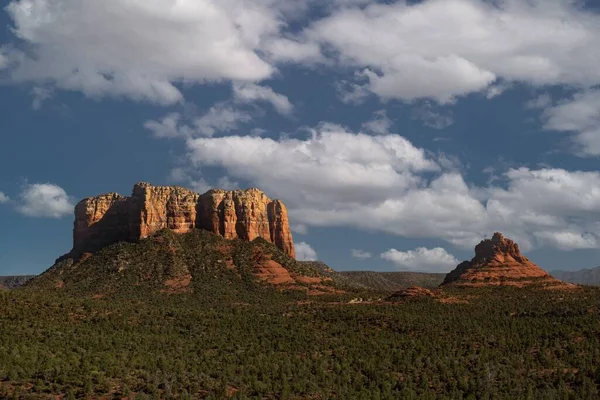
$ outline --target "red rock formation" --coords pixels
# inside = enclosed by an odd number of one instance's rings
[[[183,187],[169,187],[153,186],[147,183],[138,183],[134,186],[131,198],[112,193],[84,199],[75,206],[74,244],[72,253],[94,252],[109,244],[121,241],[135,241],[145,238],[162,229],[167,228],[178,233],[184,233],[196,228],[204,229],[223,236],[228,239],[240,238],[246,240],[252,240],[259,237],[273,243],[291,257],[295,257],[294,247],[285,206],[278,200],[272,200],[257,188],[229,191],[217,189],[211,190],[201,195]]]
[[[447,274],[442,285],[452,284],[458,286],[494,286],[498,285],[525,286],[536,284],[543,286],[567,285],[562,282],[553,278],[545,271],[522,255],[517,244],[511,240],[506,238],[500,233],[496,232],[491,239],[485,239],[475,247],[475,257],[470,261],[466,261],[458,265],[454,270]]]
[[[435,297],[435,293],[430,290],[422,287],[417,286],[413,286],[408,288],[401,290],[393,294],[388,298],[391,300],[406,298],[414,298],[431,297]]]
[[[114,239],[125,240],[129,238],[129,233],[130,227],[128,223],[129,209],[129,198],[120,195],[116,193],[110,193],[91,198],[87,198],[79,202],[75,208],[75,218],[73,234],[73,249],[79,249],[83,252],[97,250],[95,243],[101,244],[100,248]]]

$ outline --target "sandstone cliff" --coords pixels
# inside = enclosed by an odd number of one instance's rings
[[[75,216],[72,254],[81,254],[85,252],[94,252],[107,245],[120,241],[137,241],[147,237],[162,229],[167,228],[178,233],[184,233],[196,228],[203,229],[220,235],[228,239],[240,238],[246,240],[252,240],[259,237],[273,243],[291,257],[295,257],[294,247],[285,205],[280,200],[272,200],[261,191],[257,189],[227,191],[218,189],[211,190],[201,195],[183,187],[153,186],[147,183],[136,183],[130,198],[113,193],[87,198],[79,202],[75,208]]]
[[[504,237],[501,233],[496,232],[491,239],[485,239],[475,247],[475,257],[470,261],[466,261],[460,264],[446,276],[443,285],[452,284],[456,286],[495,286],[500,285],[521,286],[538,285],[546,287],[569,286],[569,284],[564,283],[552,277],[538,266],[522,255],[518,246],[514,241]]]

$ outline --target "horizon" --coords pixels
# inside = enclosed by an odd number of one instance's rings
[[[213,188],[257,188],[273,199],[281,199],[288,209],[293,237],[299,260],[321,260],[336,271],[392,271],[449,273],[461,260],[471,260],[476,243],[498,231],[518,243],[523,254],[546,271],[576,271],[600,266],[600,73],[597,66],[600,48],[600,6],[594,1],[487,2],[482,0],[370,1],[357,0],[301,1],[289,4],[280,0],[245,1],[245,13],[230,12],[226,4],[197,1],[139,3],[11,0],[0,10],[0,126],[4,142],[0,149],[0,218],[4,228],[0,236],[0,275],[29,275],[43,272],[72,247],[73,207],[80,199],[113,192],[128,196],[134,183],[143,181],[162,186],[180,186],[202,193]]]

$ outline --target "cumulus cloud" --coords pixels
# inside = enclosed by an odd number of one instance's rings
[[[218,133],[228,133],[251,121],[256,115],[262,112],[261,108],[255,107],[254,112],[247,111],[241,107],[247,105],[253,105],[258,102],[268,102],[281,114],[288,115],[292,113],[293,107],[286,96],[274,92],[271,88],[249,83],[234,83],[233,88],[233,100],[218,102],[212,106],[201,115],[191,116],[189,112],[185,115],[179,112],[170,112],[158,120],[147,120],[144,125],[156,138],[173,138],[180,137],[187,138],[197,136],[212,136]],[[260,132],[259,128],[254,128],[254,132]]]
[[[372,258],[372,253],[368,252],[358,249],[351,249],[351,255],[353,258],[362,259],[367,259]]]
[[[74,205],[64,189],[56,185],[47,183],[41,184],[27,184],[22,191],[19,196],[17,207],[17,211],[26,216],[33,217],[60,218],[73,213]]]
[[[300,63],[307,64],[325,63],[326,61],[322,55],[320,47],[317,43],[309,42],[305,40],[302,41],[290,39],[283,37],[277,37],[266,42],[263,47],[269,59],[274,62],[291,63]]]
[[[248,113],[238,110],[230,106],[223,104],[218,104],[213,106],[202,116],[194,120],[194,125],[198,132],[206,136],[211,136],[218,132],[229,132],[238,128],[240,124],[249,122],[252,118]]]
[[[429,98],[441,103],[452,103],[457,97],[480,91],[493,98],[513,83],[528,83],[536,86],[562,84],[587,88],[600,84],[600,72],[596,66],[600,50],[595,44],[600,40],[600,16],[568,0],[502,0],[491,2],[476,0],[431,0],[419,2],[371,2],[359,0],[333,0],[325,3],[312,0],[289,2],[278,0],[196,0],[137,2],[119,0],[82,3],[76,0],[11,0],[6,8],[14,26],[15,44],[0,47],[0,68],[8,68],[14,82],[42,83],[63,89],[80,91],[91,97],[120,96],[167,105],[183,101],[178,84],[199,84],[223,80],[252,85],[273,76],[279,63],[314,64],[354,68],[357,82],[340,82],[342,101],[361,102],[370,91],[385,99],[411,100]],[[281,113],[289,112],[289,106],[268,88],[248,85],[247,93],[271,102]],[[317,7],[322,18],[316,18],[311,7]]]
[[[10,198],[2,192],[0,192],[0,204],[6,203],[10,201]]]
[[[296,255],[296,259],[300,261],[316,261],[318,258],[316,251],[306,242],[300,242],[294,244]]]
[[[371,120],[363,124],[363,128],[372,133],[377,134],[385,134],[389,132],[393,122],[387,115],[387,112],[384,110],[380,110],[374,113],[374,118]]]
[[[275,92],[271,88],[249,83],[237,83],[233,85],[234,96],[235,100],[244,103],[260,101],[271,103],[274,108],[281,114],[290,114],[294,108],[287,97]]]
[[[175,112],[165,115],[160,121],[153,120],[149,120],[144,123],[144,127],[149,130],[158,138],[164,138],[185,137],[192,136],[193,132],[194,132],[192,128],[188,126],[179,124],[182,118],[180,113]]]
[[[298,223],[294,224],[292,224],[291,228],[294,233],[298,233],[299,234],[304,235],[308,234],[308,228],[306,225]]]
[[[448,272],[458,265],[459,261],[451,254],[450,254],[443,248],[438,247],[430,249],[423,247],[407,251],[399,251],[395,249],[391,249],[381,254],[381,258],[391,261],[400,269],[412,271],[435,272]]]
[[[222,102],[211,106],[205,113],[198,117],[193,118],[189,121],[177,112],[167,114],[160,120],[150,120],[145,122],[144,127],[152,132],[155,137],[160,138],[173,138],[180,137],[184,138],[198,136],[212,136],[218,133],[227,133],[237,129],[243,124],[250,122],[252,118],[251,114],[236,108],[226,102]]]
[[[559,131],[575,133],[575,141],[577,146],[577,150],[583,155],[592,156],[600,156],[600,90],[591,90],[586,92],[576,94],[573,98],[564,101],[555,106],[546,108],[544,115],[546,121],[544,127],[545,129]]]
[[[495,231],[501,231],[521,244],[525,250],[540,246],[580,248],[594,243],[587,232],[600,232],[600,173],[547,168],[539,169],[519,168],[497,173],[497,178],[486,186],[468,185],[458,168],[450,168],[443,155],[437,156],[428,153],[396,134],[374,136],[350,132],[338,125],[322,124],[311,131],[311,135],[303,139],[283,137],[278,140],[262,137],[240,136],[188,139],[188,158],[195,168],[222,167],[231,178],[250,182],[287,203],[291,220],[308,226],[349,226],[367,230],[385,232],[406,237],[437,238],[463,248],[471,248],[480,240]],[[568,239],[560,232],[570,232]]]
[[[600,72],[596,66],[600,53],[600,48],[595,45],[600,39],[600,15],[587,11],[575,2],[566,0],[534,1],[503,0],[491,2],[475,0],[430,0],[411,4],[401,1],[383,4],[372,3],[364,7],[341,8],[310,26],[302,34],[332,51],[327,51],[342,65],[356,68],[368,82],[363,86],[384,99],[398,99],[409,101],[420,98],[430,98],[442,103],[448,103],[465,94],[484,91],[493,96],[501,86],[496,86],[499,81],[508,84],[515,82],[539,86],[544,85],[565,84],[580,87],[589,87],[600,83]]]
[[[592,249],[600,247],[600,239],[597,234],[589,232],[565,231],[558,232],[536,232],[535,235],[543,243],[563,250],[586,249]]]
[[[176,82],[201,83],[209,81],[232,80],[253,82],[268,78],[276,69],[257,54],[263,43],[271,37],[278,37],[283,23],[277,10],[261,1],[225,0],[216,2],[209,0],[158,1],[145,2],[117,1],[83,2],[76,0],[12,0],[5,9],[14,22],[14,35],[27,46],[27,52],[12,51],[12,58],[16,61],[10,77],[18,82],[50,82],[62,89],[81,91],[90,97],[109,96],[125,96],[135,100],[151,101],[160,104],[172,104],[182,100],[182,94],[176,86]]]
[[[289,204],[301,205],[304,201],[329,203],[343,197],[348,202],[369,202],[394,193],[401,193],[409,187],[417,185],[420,180],[411,171],[439,171],[439,166],[427,157],[424,150],[416,148],[406,139],[398,135],[373,136],[364,134],[347,132],[339,125],[325,124],[312,131],[308,139],[283,138],[278,141],[270,138],[245,136],[230,136],[215,138],[199,138],[187,140],[189,159],[197,166],[224,166],[231,176],[254,182],[277,197],[284,195],[291,200]]]

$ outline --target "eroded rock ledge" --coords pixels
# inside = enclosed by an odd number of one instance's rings
[[[278,200],[272,200],[264,193],[256,188],[229,191],[218,189],[211,190],[201,195],[183,187],[169,186],[153,186],[148,183],[141,182],[134,185],[131,197],[127,197],[114,193],[110,193],[84,199],[76,205],[73,235],[73,255],[96,251],[110,244],[120,241],[136,241],[145,238],[162,229],[167,228],[178,233],[184,233],[196,228],[203,229],[220,235],[228,239],[239,238],[245,240],[252,240],[259,237],[273,243],[291,257],[296,257],[285,204]]]

